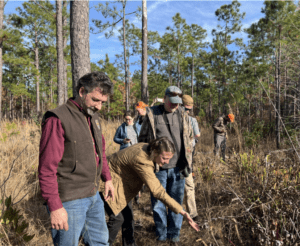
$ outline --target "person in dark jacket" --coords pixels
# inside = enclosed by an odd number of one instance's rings
[[[94,72],[85,75],[79,79],[76,89],[78,96],[75,98],[71,98],[64,104],[53,110],[47,111],[43,117],[42,126],[42,133],[40,143],[40,149],[38,173],[42,197],[46,200],[47,205],[47,209],[50,215],[53,242],[55,246],[71,246],[78,245],[79,238],[82,237],[86,245],[108,245],[108,231],[105,218],[104,203],[99,194],[98,189],[100,178],[104,181],[104,198],[107,202],[110,198],[114,199],[114,188],[112,184],[111,177],[106,158],[105,151],[105,141],[101,131],[100,118],[96,112],[102,108],[102,103],[106,101],[109,94],[113,94],[113,84],[107,75],[102,72]]]
[[[215,146],[214,151],[214,153],[217,157],[219,154],[220,147],[221,149],[221,156],[223,160],[224,161],[225,161],[226,141],[227,137],[228,139],[228,134],[226,130],[226,126],[228,122],[234,122],[234,116],[233,114],[229,114],[227,115],[223,115],[218,118],[214,123],[212,127],[213,127],[214,131],[214,142]]]
[[[124,112],[124,120],[125,122],[121,124],[116,131],[114,138],[114,142],[118,144],[120,144],[120,150],[121,150],[137,143],[138,132],[134,124],[133,117],[134,116],[132,111],[131,110]]]
[[[136,105],[136,109],[138,113],[138,115],[136,119],[134,124],[136,128],[138,135],[139,135],[142,124],[144,119],[145,119],[146,111],[146,107],[148,107],[149,106],[142,101],[139,101]],[[137,195],[134,199],[137,205],[138,203],[139,205],[139,199],[141,195],[141,191],[144,189],[142,187],[142,189]]]
[[[135,121],[135,125],[138,133],[138,136],[144,119],[146,114],[146,107],[147,107],[149,106],[142,101],[139,101],[136,105],[136,109],[138,113],[138,116]]]

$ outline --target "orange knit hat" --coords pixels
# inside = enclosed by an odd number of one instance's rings
[[[136,108],[143,109],[144,109],[149,106],[142,101],[140,101],[136,104]]]
[[[229,118],[231,122],[234,122],[234,115],[232,114],[228,114],[228,118]]]

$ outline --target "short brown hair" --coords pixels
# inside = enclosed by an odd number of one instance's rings
[[[104,95],[112,95],[113,93],[113,88],[114,86],[112,82],[108,76],[103,72],[102,72],[97,71],[86,74],[79,79],[76,88],[76,92],[79,96],[79,91],[82,86],[84,89],[84,93],[86,94],[92,92],[95,88],[99,87]]]
[[[133,118],[134,116],[134,114],[132,110],[127,110],[126,112],[125,110],[124,117],[125,118],[127,116],[129,116]]]

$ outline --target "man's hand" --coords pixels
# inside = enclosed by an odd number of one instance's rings
[[[63,230],[68,231],[69,228],[68,223],[68,216],[67,212],[64,207],[61,208],[51,212],[50,213],[51,227],[54,229],[59,230]]]
[[[200,229],[197,223],[193,221],[193,220],[188,213],[183,210],[179,213],[189,222],[189,223],[191,227],[195,229],[197,231],[201,230]]]
[[[105,192],[104,197],[105,201],[108,201],[111,197],[113,202],[114,200],[114,187],[111,180],[107,181],[105,183]]]

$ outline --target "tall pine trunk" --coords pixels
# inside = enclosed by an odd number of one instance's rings
[[[57,97],[57,101],[58,105],[62,105],[64,102],[64,74],[63,72],[64,70],[63,47],[63,41],[62,20],[62,2],[60,1],[56,1],[56,33],[57,63],[57,90],[58,92]]]
[[[24,113],[24,102],[22,94],[21,96],[21,118],[23,121]]]
[[[71,59],[72,73],[73,97],[77,96],[76,87],[80,78],[91,71],[90,60],[89,32],[89,1],[73,0],[75,1],[70,1],[70,27],[71,49]]]
[[[35,56],[35,67],[37,71],[36,82],[36,107],[37,115],[40,116],[40,89],[39,91],[40,81],[39,64],[39,51],[37,38],[37,34],[36,32],[35,42],[35,46],[34,50]]]
[[[191,79],[191,96],[193,99],[194,93],[194,54],[192,54],[192,64]]]
[[[275,121],[276,129],[276,145],[278,150],[280,147],[280,130],[281,126],[280,121],[280,83],[280,76],[281,50],[281,43],[279,40],[279,46],[277,55],[276,60],[275,78],[276,86],[276,111],[277,109],[276,116],[276,123]],[[279,39],[280,41],[281,31],[281,26],[279,26]]]
[[[180,88],[181,88],[180,72],[180,65],[179,61],[180,63],[179,58],[179,45],[177,45],[177,54],[178,58],[177,65],[177,77],[178,75],[177,82],[177,87]]]
[[[123,0],[123,41],[124,59],[125,77],[125,86],[126,104],[126,110],[129,110],[129,84],[128,73],[127,66],[126,49],[126,43],[125,26],[125,8],[126,4],[125,0]]]
[[[147,104],[148,104],[149,100],[148,82],[147,77],[147,57],[148,59],[147,50],[148,33],[147,28],[147,2],[148,1],[144,0],[142,2],[142,72],[141,91],[141,100]]]
[[[63,50],[64,48],[64,51],[67,46],[68,35],[68,31],[66,29],[68,23],[67,22],[67,16],[63,14],[66,13],[67,13],[67,9],[68,1],[63,1],[63,12],[62,21],[62,25],[63,31],[62,29],[63,35]],[[64,67],[63,71],[64,91],[64,101],[65,103],[68,99],[68,85],[67,70],[67,66],[68,64],[66,59],[67,55],[65,51],[64,53]]]
[[[12,120],[13,118],[12,106],[13,100],[13,95],[10,91],[9,93],[9,119]]]

